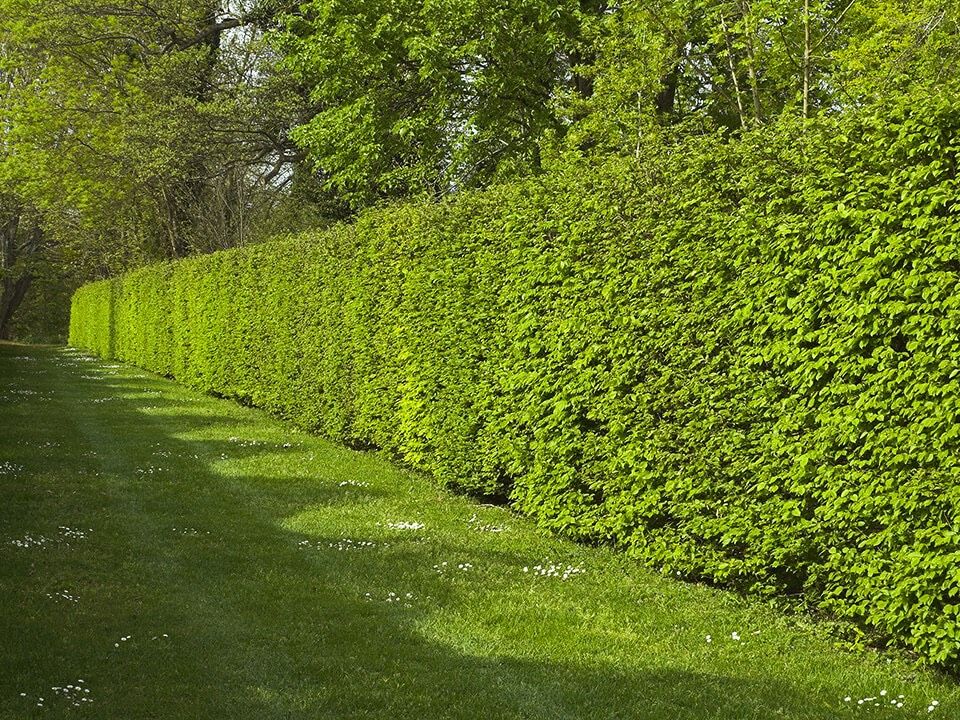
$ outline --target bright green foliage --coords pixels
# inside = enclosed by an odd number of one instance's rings
[[[0,201],[0,227],[14,214],[8,206],[34,217],[44,236],[44,261],[56,265],[67,286],[137,267],[150,261],[245,244],[275,232],[276,226],[299,227],[296,214],[280,212],[289,202],[284,187],[310,185],[301,181],[286,134],[304,102],[288,74],[280,70],[261,28],[269,24],[269,3],[250,0],[226,4],[203,0],[0,0]]]
[[[564,718],[599,720],[799,720],[956,718],[960,712],[960,684],[889,654],[882,663],[872,653],[844,651],[814,624],[719,590],[659,577],[618,553],[550,537],[508,510],[439,491],[433,483],[369,453],[353,452],[232,402],[203,396],[163,379],[66,350],[0,344],[0,370],[6,410],[0,417],[0,638],[0,717],[9,720],[49,718],[227,718],[231,720],[553,720]],[[79,709],[50,686],[80,677],[92,701]],[[853,713],[857,699],[877,695],[880,688],[904,707]],[[64,542],[58,524],[77,528],[85,537]],[[390,527],[399,522],[423,523],[420,531]]]
[[[316,235],[154,267],[79,290],[74,300],[72,343],[165,373],[198,388],[245,400],[349,443],[379,446],[452,485],[487,493],[508,493],[516,507],[552,529],[575,537],[615,543],[666,572],[715,581],[763,594],[803,597],[809,606],[856,620],[874,635],[907,646],[931,662],[959,667],[960,510],[960,252],[956,178],[960,107],[928,97],[879,116],[762,128],[733,143],[706,136],[647,161],[560,165],[540,178],[461,197],[456,203],[396,208],[365,214],[356,225]]]
[[[570,70],[569,51],[577,44],[579,6],[592,6],[592,2],[528,0],[496,1],[452,0],[308,0],[287,16],[281,40],[286,63],[308,88],[317,112],[291,133],[325,181],[355,207],[364,207],[384,198],[447,194],[451,188],[476,187],[494,178],[538,167],[539,138],[544,131],[559,126],[548,105],[553,91]]]
[[[954,84],[960,73],[960,20],[957,3],[940,0],[646,0],[622,0],[601,16],[588,16],[581,29],[589,52],[580,71],[591,78],[594,91],[586,97],[561,93],[557,102],[568,129],[565,145],[596,153],[606,151],[634,154],[644,139],[668,126],[681,135],[719,128],[735,131],[784,118],[846,112],[868,103],[880,105],[902,94]]]
[[[559,152],[637,154],[650,137],[660,134],[688,136],[723,128],[734,133],[786,117],[807,117],[851,111],[867,103],[882,104],[901,94],[956,83],[960,58],[960,20],[957,3],[934,0],[567,0],[552,3],[542,0],[308,0],[286,7],[272,36],[281,50],[282,64],[306,89],[312,104],[289,134],[315,172],[322,187],[357,210],[390,199],[443,195],[534,172]]]

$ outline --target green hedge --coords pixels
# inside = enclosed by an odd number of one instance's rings
[[[355,226],[154,267],[80,289],[73,300],[72,343],[164,373],[195,387],[243,400],[350,444],[380,447],[454,486],[503,495],[545,526],[586,540],[611,542],[664,571],[771,595],[792,595],[937,663],[957,668],[960,657],[960,222],[956,171],[960,114],[956,103],[930,103],[920,111],[757,131],[734,143],[706,137],[643,161],[565,162],[536,179],[460,197],[454,204],[400,206],[365,214]]]

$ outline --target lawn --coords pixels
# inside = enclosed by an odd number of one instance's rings
[[[63,717],[119,718],[382,718],[677,719],[959,717],[960,697],[956,684],[894,657],[839,649],[821,627],[725,592],[666,579],[605,548],[588,548],[546,536],[509,511],[449,493],[372,453],[355,452],[303,433],[258,411],[196,393],[140,370],[93,360],[68,349],[2,344],[0,353],[0,718]]]

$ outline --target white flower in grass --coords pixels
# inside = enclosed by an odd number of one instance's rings
[[[540,564],[533,566],[532,571],[535,576],[548,577],[560,577],[564,582],[574,576],[584,573],[586,571],[580,566],[568,565],[564,566],[552,563],[549,559]],[[522,572],[529,572],[528,568],[524,567]]]
[[[395,530],[420,530],[425,527],[424,523],[411,521],[400,521],[398,522],[393,522],[387,523],[388,528]]]

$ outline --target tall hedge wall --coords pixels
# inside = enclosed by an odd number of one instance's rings
[[[380,447],[456,486],[509,496],[516,507],[549,527],[580,538],[612,542],[661,569],[765,594],[790,594],[945,666],[960,666],[960,220],[957,161],[960,108],[953,102],[881,116],[756,132],[735,143],[706,138],[643,161],[568,162],[533,180],[460,197],[454,204],[401,206],[366,214],[355,225],[305,237],[151,267],[80,289],[73,300],[72,343],[265,408],[334,439]]]

